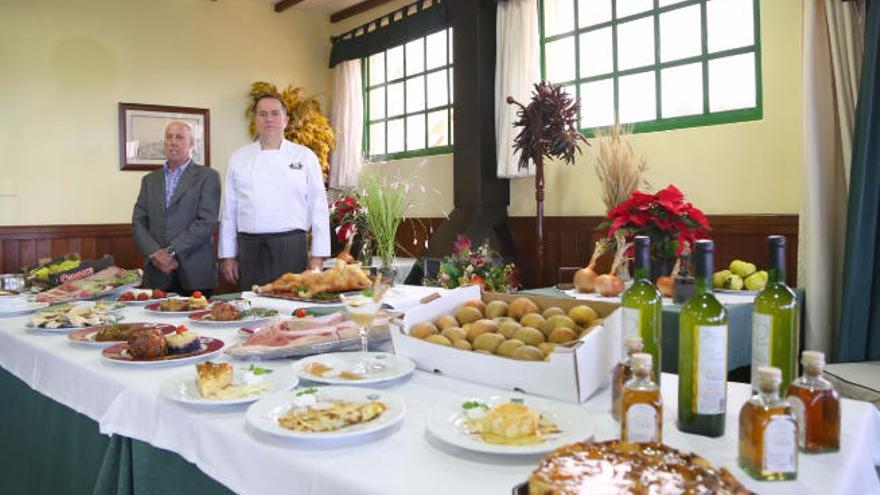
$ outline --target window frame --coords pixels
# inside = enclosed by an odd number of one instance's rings
[[[592,81],[611,80],[613,87],[615,120],[619,119],[619,81],[621,77],[633,74],[654,73],[656,115],[654,120],[623,124],[631,127],[634,133],[662,131],[759,120],[763,119],[763,88],[762,84],[760,18],[759,0],[752,0],[753,8],[754,41],[753,45],[708,53],[707,0],[687,0],[663,7],[659,7],[659,0],[652,0],[653,6],[649,10],[619,18],[616,17],[618,0],[611,0],[612,16],[611,20],[581,28],[578,24],[579,0],[572,0],[575,17],[573,30],[545,37],[544,0],[538,0],[541,68],[541,78],[546,81],[545,45],[549,42],[570,37],[575,41],[575,80],[552,84],[565,87],[574,85],[576,98],[580,101],[581,85]],[[755,107],[711,112],[709,105],[709,61],[717,59],[754,52],[755,72]],[[662,118],[662,85],[661,70],[700,62],[702,71],[703,114]],[[660,14],[685,8],[696,5],[700,6],[701,28],[701,54],[666,62],[660,62]],[[618,71],[618,24],[645,18],[652,18],[654,34],[654,63]],[[611,72],[580,78],[580,35],[608,27],[612,28],[612,61],[613,67]],[[579,108],[577,120],[579,130],[588,137],[595,137],[595,128],[581,128],[581,112]],[[598,128],[605,129],[613,124]]]
[[[370,86],[370,58],[373,54],[362,59],[362,91],[364,102],[363,137],[364,157],[369,161],[387,161],[453,153],[453,111],[454,107],[452,78],[454,66],[450,47],[452,28],[448,27],[398,45],[381,51],[384,55],[383,69],[385,73],[382,83]],[[406,123],[407,117],[421,115],[425,118],[425,148],[416,150],[388,153],[388,121],[403,119],[403,138],[404,148],[406,148],[408,130]],[[429,129],[427,121],[428,114],[440,110],[448,111],[447,134],[448,145],[429,147]],[[427,37],[440,32],[446,32],[446,64],[427,70]],[[428,74],[446,71],[447,87],[447,104],[428,108]],[[425,109],[409,113],[406,110],[406,80],[423,76],[425,96]],[[423,40],[423,53],[424,67],[422,71],[407,75],[406,68],[407,59],[406,52],[406,44],[419,39]],[[401,83],[403,87],[403,113],[392,117],[388,117],[388,85]],[[385,153],[378,155],[370,155],[370,125],[381,122],[385,125]],[[403,48],[403,76],[393,80],[388,80],[388,51],[399,47]],[[380,87],[385,88],[385,110],[383,118],[370,120],[370,91]]]

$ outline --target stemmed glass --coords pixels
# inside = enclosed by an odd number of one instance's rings
[[[385,370],[385,364],[374,362],[370,359],[368,348],[369,331],[381,306],[381,294],[377,290],[374,294],[372,288],[366,291],[339,295],[353,321],[357,324],[361,343],[361,362],[351,371],[356,374],[365,375],[377,373]]]

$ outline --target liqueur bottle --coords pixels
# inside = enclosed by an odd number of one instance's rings
[[[621,440],[629,442],[662,442],[662,399],[659,386],[652,379],[652,355],[647,353],[636,353],[631,358],[632,378],[624,384],[621,412]]]
[[[824,353],[814,351],[804,351],[802,355],[802,363],[804,367],[804,375],[792,382],[787,391],[786,398],[791,406],[799,427],[798,445],[803,452],[813,453],[838,451],[840,440],[840,405],[838,393],[828,381],[822,377],[825,361]]]
[[[682,431],[712,437],[723,436],[725,428],[727,374],[728,330],[728,315],[722,304],[712,294],[713,246],[712,240],[700,240],[695,243],[693,262],[695,279],[694,293],[684,304],[681,311],[679,329],[679,339],[678,428]]]
[[[635,264],[634,283],[622,294],[622,325],[624,338],[638,336],[642,339],[644,352],[650,354],[653,360],[653,376],[659,385],[661,377],[661,329],[662,299],[660,293],[650,280],[650,238],[646,236],[636,236],[634,241],[635,249]]]
[[[774,367],[759,367],[758,375],[759,392],[742,406],[739,418],[739,465],[752,477],[759,480],[794,480],[797,474],[797,441],[798,433],[797,422],[788,403],[779,397],[779,387],[782,375],[781,370]]]
[[[785,391],[790,383],[797,377],[797,355],[799,348],[799,306],[796,293],[784,283],[785,255],[785,236],[768,236],[769,252],[768,282],[763,290],[755,297],[752,324],[752,359],[751,370],[753,391],[757,393],[758,387],[756,378],[757,369],[762,366],[771,366],[779,368],[782,372],[781,390]]]
[[[626,358],[615,366],[612,376],[612,415],[615,420],[620,421],[620,415],[622,396],[623,384],[630,379],[632,375],[631,364],[631,358],[633,354],[641,352],[643,347],[642,341],[640,337],[629,337],[624,340],[626,351]]]

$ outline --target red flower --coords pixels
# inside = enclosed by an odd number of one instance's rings
[[[454,254],[459,255],[465,250],[470,250],[471,246],[471,240],[465,235],[459,234],[454,244]]]
[[[470,283],[479,284],[481,287],[484,286],[484,280],[481,276],[477,275],[473,275],[470,279],[469,281]]]

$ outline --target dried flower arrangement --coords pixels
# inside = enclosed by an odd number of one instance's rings
[[[632,130],[630,126],[624,126],[617,123],[606,129],[595,129],[598,146],[595,168],[600,183],[603,189],[602,198],[608,212],[627,199],[636,189],[647,190],[652,188],[645,178],[648,167],[644,157],[637,157],[626,137]]]

